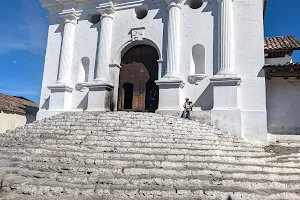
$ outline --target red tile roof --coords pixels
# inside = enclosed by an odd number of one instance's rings
[[[26,108],[30,107],[33,108],[38,109],[39,105],[38,104],[31,101],[22,97],[19,97],[11,96],[0,93],[0,112],[2,111],[4,112],[20,114],[26,114]]]
[[[293,36],[279,36],[277,37],[269,37],[265,38],[265,43],[264,48],[266,52],[274,51],[291,50],[300,50],[300,42]]]

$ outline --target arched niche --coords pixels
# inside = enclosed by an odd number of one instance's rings
[[[204,46],[200,44],[197,44],[192,47],[190,59],[190,74],[189,79],[196,84],[200,81],[204,79],[207,75],[206,76],[205,55],[205,48]]]
[[[89,73],[90,63],[90,59],[87,57],[83,57],[80,61],[78,67],[78,78],[77,82],[80,83],[85,83],[89,81]]]

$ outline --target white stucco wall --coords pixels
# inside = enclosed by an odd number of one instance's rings
[[[23,126],[29,122],[31,122],[35,120],[35,116],[29,115],[24,115],[12,114],[1,112],[0,113],[0,133],[2,133],[6,131],[6,130],[10,130],[20,126]]]
[[[300,134],[300,106],[299,102],[300,98],[300,81],[292,81],[286,80],[282,78],[275,78],[266,81],[267,89],[267,101],[268,131],[269,133],[292,134]]]
[[[285,56],[287,57],[272,58],[266,58],[265,60],[265,64],[284,64],[292,62],[292,57],[290,56]]]

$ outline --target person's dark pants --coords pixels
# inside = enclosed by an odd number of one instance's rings
[[[186,113],[185,118],[191,119],[190,118],[190,111],[186,111]]]

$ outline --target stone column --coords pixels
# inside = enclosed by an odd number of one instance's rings
[[[64,84],[69,84],[70,79],[70,75],[72,64],[73,49],[74,45],[75,31],[77,20],[78,18],[75,12],[75,9],[69,9],[71,10],[64,11],[60,14],[61,16],[64,20],[64,30],[62,40],[61,52],[60,56],[60,60],[57,78],[57,83]]]
[[[99,10],[98,10],[101,14],[101,29],[99,32],[99,44],[98,49],[96,70],[95,77],[95,81],[100,81],[105,83],[109,82],[109,67],[111,55],[112,32],[113,20],[113,15],[115,11],[112,2],[108,3],[98,7]]]
[[[179,74],[179,70],[180,44],[180,25],[181,11],[181,7],[185,0],[165,0],[168,6],[169,13],[168,28],[168,38],[167,59],[167,72],[165,76],[163,77],[170,78],[174,77],[176,78],[180,77]]]
[[[219,38],[219,71],[216,75],[230,75],[235,74],[233,63],[233,8],[232,6],[233,0],[218,0],[219,18],[219,34],[218,32]]]
[[[60,15],[64,20],[64,29],[62,39],[61,51],[60,55],[60,59],[56,83],[47,87],[51,92],[49,105],[49,109],[53,114],[58,112],[71,110],[72,100],[72,95],[73,87],[70,82],[72,63],[73,51],[75,35],[75,30],[78,18],[78,16],[74,8],[63,11]]]
[[[101,15],[101,29],[99,30],[99,34],[98,38],[99,40],[99,44],[97,54],[97,63],[95,69],[95,73],[94,82],[85,84],[85,86],[89,88],[88,96],[88,100],[87,111],[106,111],[110,110],[113,106],[112,105],[111,99],[113,99],[113,93],[112,91],[114,87],[112,81],[110,77],[110,68],[109,70],[111,55],[112,32],[113,24],[113,17],[115,10],[111,1],[107,3],[101,4],[97,8]]]

